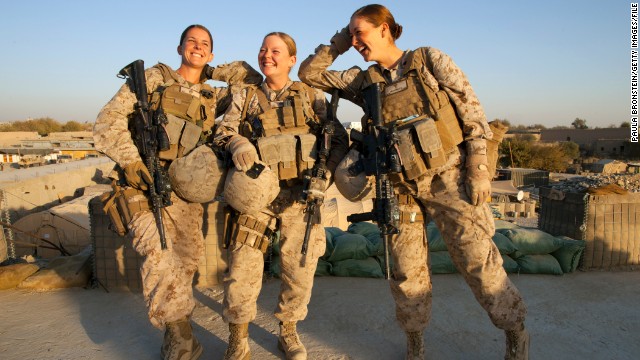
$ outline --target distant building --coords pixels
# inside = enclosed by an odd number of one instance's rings
[[[635,148],[639,146],[630,142],[630,128],[600,128],[598,129],[545,129],[541,130],[541,142],[565,142],[570,141],[578,144],[581,151],[594,156],[603,157],[626,157],[633,156],[639,151]]]
[[[14,163],[19,161],[22,155],[41,155],[50,161],[56,161],[59,155],[70,155],[72,159],[76,160],[99,155],[94,146],[92,132],[88,131],[86,132],[66,132],[52,133],[48,136],[33,136],[33,134],[37,135],[37,133],[25,133],[29,135],[19,135],[24,133],[9,132],[1,133],[2,137],[8,139],[13,136],[18,140],[11,142],[8,141],[0,147],[0,153],[2,156],[2,162]]]

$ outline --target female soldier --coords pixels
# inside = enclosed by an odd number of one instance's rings
[[[323,92],[290,79],[289,74],[296,61],[296,44],[289,34],[274,32],[265,36],[258,55],[259,66],[266,79],[259,87],[246,89],[234,95],[233,103],[225,115],[217,131],[216,141],[230,152],[236,168],[229,171],[223,198],[239,212],[234,218],[234,226],[229,247],[229,268],[225,278],[224,316],[230,328],[229,344],[224,359],[244,359],[249,358],[248,323],[256,317],[256,301],[261,288],[264,256],[270,235],[276,230],[276,217],[280,233],[281,269],[282,284],[275,316],[280,320],[279,348],[286,353],[286,359],[306,359],[306,350],[296,333],[296,322],[305,319],[318,259],[325,251],[325,234],[317,219],[311,219],[314,223],[309,238],[308,253],[301,252],[308,214],[304,215],[305,205],[300,201],[304,190],[308,201],[317,200],[321,202],[332,172],[344,155],[347,145],[346,132],[336,118],[328,117],[327,104]],[[326,159],[326,171],[314,174],[308,189],[303,189],[303,180],[309,173],[323,151],[318,151],[318,143],[325,141],[330,127],[334,129],[330,142],[330,152]],[[268,166],[257,179],[253,180],[246,173],[258,160]],[[273,196],[269,197],[268,176],[273,176]]]
[[[431,284],[427,261],[427,246],[423,222],[416,220],[416,212],[423,211],[435,221],[442,234],[455,265],[471,288],[477,300],[487,312],[495,326],[506,331],[506,359],[527,359],[529,335],[524,328],[526,309],[521,296],[504,271],[500,254],[492,241],[495,228],[490,209],[483,203],[490,194],[490,178],[487,169],[486,142],[492,135],[481,106],[465,75],[446,54],[434,48],[426,47],[402,52],[395,43],[403,31],[388,9],[380,5],[366,5],[352,15],[348,26],[332,37],[330,46],[322,45],[301,64],[299,76],[305,83],[329,92],[339,88],[341,96],[365,108],[364,129],[368,112],[362,94],[364,89],[376,83],[381,85],[383,123],[397,132],[397,147],[402,163],[402,171],[394,176],[400,212],[399,234],[392,239],[390,246],[394,267],[390,287],[396,303],[397,318],[407,337],[407,359],[424,359],[423,332],[429,322],[431,307]],[[365,70],[355,67],[345,71],[327,70],[336,58],[352,47],[365,59],[376,63]]]
[[[204,254],[204,241],[202,232],[203,210],[197,199],[179,197],[175,192],[171,192],[171,204],[162,208],[163,218],[161,226],[165,231],[166,249],[161,249],[159,227],[153,214],[149,209],[147,190],[154,181],[141,156],[141,151],[133,139],[137,136],[129,131],[129,122],[133,120],[137,99],[128,81],[103,108],[97,117],[94,128],[95,147],[116,162],[117,166],[112,177],[119,179],[120,189],[126,198],[127,208],[118,211],[129,213],[133,217],[127,226],[133,235],[133,245],[138,254],[144,258],[141,268],[142,287],[151,323],[165,332],[161,353],[163,359],[182,360],[196,360],[202,352],[202,347],[193,335],[190,317],[195,305],[192,289],[193,278],[200,259]],[[237,62],[211,69],[207,64],[213,60],[211,33],[203,25],[192,25],[183,30],[177,50],[181,58],[181,66],[175,71],[162,63],[148,69],[144,73],[151,110],[155,117],[161,114],[167,117],[165,127],[170,143],[170,149],[159,153],[160,165],[165,168],[188,153],[211,131],[216,114],[224,113],[230,102],[230,93],[227,88],[213,88],[203,83],[207,76],[230,83],[250,82],[256,84],[262,80],[262,76],[245,63]],[[207,188],[208,184],[190,184],[200,189]],[[204,76],[205,68],[209,74]]]

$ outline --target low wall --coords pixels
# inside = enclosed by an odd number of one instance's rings
[[[100,183],[108,183],[106,177],[114,166],[113,162],[106,157],[76,161],[65,164],[57,164],[28,169],[14,170],[0,174],[0,189],[6,198],[3,204],[9,212],[12,222],[28,214],[48,209],[65,201],[82,195],[83,188]]]

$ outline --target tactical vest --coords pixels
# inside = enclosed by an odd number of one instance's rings
[[[213,88],[206,84],[201,84],[201,90],[197,91],[189,87],[180,84],[179,75],[166,65],[159,63],[153,67],[160,70],[165,82],[149,95],[149,101],[153,116],[160,116],[170,143],[170,149],[160,152],[159,157],[164,160],[173,160],[186,155],[197,146],[200,141],[210,134],[215,123],[214,109],[216,105]]]
[[[239,133],[248,138],[256,145],[261,161],[270,166],[272,170],[276,171],[280,180],[302,178],[307,170],[312,168],[317,157],[317,144],[316,127],[320,127],[320,121],[313,110],[312,105],[315,100],[313,89],[300,82],[295,82],[287,89],[288,95],[284,100],[269,102],[263,90],[251,87],[248,91],[241,117],[243,120],[240,126]],[[258,99],[259,113],[252,115],[246,115],[254,94]]]
[[[398,147],[403,166],[405,178],[412,180],[422,175],[429,169],[440,167],[446,163],[446,154],[453,152],[464,139],[461,126],[453,106],[446,92],[441,89],[435,91],[428,87],[420,73],[421,67],[426,63],[429,70],[433,72],[433,66],[426,55],[427,48],[420,48],[408,53],[401,78],[390,83],[386,81],[379,66],[373,65],[368,68],[365,75],[364,88],[374,83],[382,83],[382,115],[386,125],[393,125],[397,127],[399,140]]]

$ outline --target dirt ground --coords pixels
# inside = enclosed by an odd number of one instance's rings
[[[102,289],[75,288],[39,293],[14,290],[0,290],[0,359],[158,359],[163,333],[149,325],[142,295],[125,292],[106,292]],[[541,275],[509,275],[523,293],[529,310],[527,323],[532,339],[530,354],[532,359],[639,359],[640,350],[640,272],[578,272],[561,276]],[[361,278],[319,277],[316,281],[307,319],[298,326],[303,341],[309,352],[309,359],[343,360],[348,359],[377,360],[404,359],[405,339],[395,320],[393,302],[386,280]],[[431,323],[425,334],[428,359],[498,359],[504,356],[504,341],[502,332],[494,328],[460,276],[452,275],[433,275],[433,311]],[[202,359],[221,359],[226,346],[227,328],[222,319],[222,286],[209,289],[196,289],[199,304],[194,312],[195,332],[205,348]],[[252,359],[285,359],[277,348],[277,321],[273,315],[280,283],[278,279],[270,279],[264,285],[260,296],[258,317],[250,326]]]

